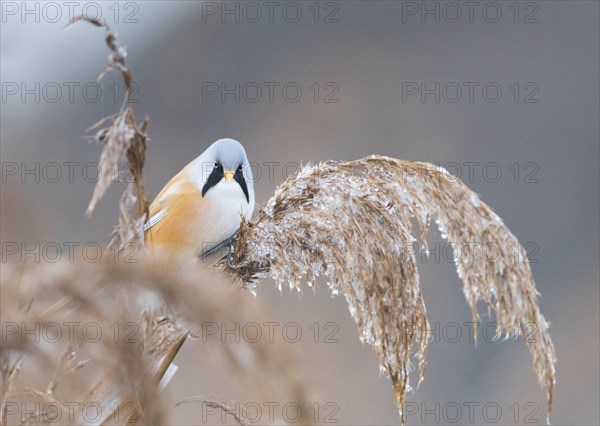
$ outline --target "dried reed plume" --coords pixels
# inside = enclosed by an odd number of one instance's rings
[[[156,387],[165,371],[164,359],[177,345],[182,330],[197,329],[208,323],[227,324],[230,330],[235,323],[266,322],[273,321],[257,303],[232,288],[227,281],[210,271],[198,269],[197,265],[171,257],[139,258],[137,263],[116,263],[110,260],[95,264],[88,263],[32,265],[6,265],[1,281],[2,297],[1,301],[2,341],[0,356],[2,383],[0,402],[2,423],[60,423],[83,424],[87,418],[79,410],[89,404],[99,405],[102,417],[93,422],[108,424],[138,421],[147,424],[165,424],[167,412],[163,396]],[[256,342],[221,342],[220,335],[203,335],[204,340],[228,366],[226,379],[248,390],[256,398],[267,400],[282,396],[298,403],[306,413],[314,398],[304,379],[304,373],[289,345],[262,339]],[[26,418],[14,419],[24,411],[11,412],[10,408],[19,407],[23,400],[41,404],[40,411],[29,409]],[[54,341],[56,324],[75,324],[71,336],[63,326],[62,338]],[[55,407],[61,407],[64,413],[57,419],[53,417]],[[85,325],[93,325],[87,339],[82,331]],[[75,408],[71,417],[66,415],[69,404]],[[120,338],[116,338],[114,324],[120,327]],[[97,329],[102,330],[99,341],[94,339]],[[47,332],[32,333],[36,328]],[[164,303],[173,309],[164,309]]]
[[[114,176],[118,169],[118,164],[126,159],[131,173],[134,179],[135,191],[132,185],[128,185],[122,196],[120,220],[115,232],[112,244],[119,246],[128,243],[134,243],[143,244],[143,224],[148,214],[149,205],[147,193],[144,188],[142,178],[148,137],[146,131],[149,120],[147,117],[138,125],[131,102],[133,76],[126,63],[126,49],[118,44],[116,33],[105,23],[82,15],[74,18],[67,26],[83,20],[105,30],[105,41],[109,49],[106,67],[99,76],[100,81],[109,70],[116,70],[120,72],[125,86],[125,99],[118,113],[104,118],[92,125],[88,130],[94,130],[98,129],[93,138],[96,142],[104,144],[99,163],[99,169],[103,172],[100,176],[85,214],[91,216],[97,204],[113,181]],[[106,127],[99,127],[109,121],[110,125]],[[135,203],[135,214],[132,210]]]
[[[534,369],[540,384],[547,392],[548,416],[551,410],[555,373],[555,351],[548,332],[548,325],[537,306],[535,285],[524,250],[500,218],[467,187],[445,170],[428,163],[417,163],[377,155],[355,161],[309,164],[280,186],[254,223],[243,223],[232,256],[224,267],[252,289],[256,280],[270,274],[280,285],[285,282],[296,289],[305,281],[311,286],[317,276],[325,276],[332,293],[343,292],[363,340],[371,344],[379,356],[381,370],[387,372],[393,383],[395,400],[401,415],[409,384],[410,357],[415,345],[419,368],[419,382],[423,380],[429,327],[419,281],[414,247],[416,242],[410,220],[417,220],[421,245],[426,246],[430,219],[434,220],[443,237],[448,239],[454,249],[458,274],[464,283],[464,292],[475,322],[480,319],[476,304],[481,299],[495,313],[497,324],[506,333],[524,334],[527,326],[535,326],[536,339],[525,339],[533,356]]]

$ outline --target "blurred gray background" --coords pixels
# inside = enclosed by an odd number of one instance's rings
[[[382,1],[304,2],[289,3],[157,1],[149,2],[74,2],[74,13],[102,14],[126,47],[137,88],[135,110],[140,120],[145,113],[151,118],[145,182],[152,198],[178,170],[219,137],[240,139],[260,173],[255,184],[258,203],[265,203],[278,183],[301,162],[331,159],[355,159],[372,153],[440,164],[459,176],[493,208],[528,249],[544,315],[549,320],[559,362],[552,424],[599,424],[599,410],[599,2],[592,1],[478,2],[472,11],[462,3]],[[117,206],[122,187],[113,186],[90,220],[83,216],[94,186],[94,173],[84,165],[97,160],[101,147],[86,144],[81,135],[95,121],[118,110],[123,96],[118,77],[110,73],[98,86],[93,83],[107,60],[102,31],[83,23],[63,31],[71,9],[63,4],[3,2],[1,29],[1,153],[2,159],[1,240],[32,246],[54,242],[105,243],[118,216]],[[503,424],[545,422],[545,396],[536,381],[529,352],[520,341],[470,343],[466,326],[471,317],[452,263],[439,244],[441,256],[426,259],[420,272],[431,323],[439,329],[429,349],[425,382],[411,395],[409,424]],[[376,355],[362,344],[343,297],[331,298],[326,286],[302,294],[279,293],[271,282],[262,283],[258,296],[278,323],[300,323],[304,338],[293,345],[300,351],[312,381],[322,397],[340,409],[331,417],[343,424],[398,424],[390,380],[379,375]],[[177,362],[182,368],[166,390],[173,402],[197,393],[231,398],[237,386],[210,363],[198,362],[197,343],[186,345]],[[173,411],[174,423],[199,423],[198,411],[191,407]],[[336,323],[335,343],[323,343],[328,321]],[[310,327],[316,322],[322,332],[316,344]],[[3,261],[21,261],[21,253],[3,257]],[[73,179],[69,179],[67,162],[74,162]],[[468,404],[473,406],[474,419],[469,418]],[[268,85],[274,88],[269,100]]]

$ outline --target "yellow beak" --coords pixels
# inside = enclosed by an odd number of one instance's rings
[[[225,170],[224,175],[225,179],[229,182],[233,179],[234,175],[234,172],[231,170]]]

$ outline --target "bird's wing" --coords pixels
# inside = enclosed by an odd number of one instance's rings
[[[144,225],[144,231],[146,231],[155,225],[167,215],[167,206],[172,199],[183,193],[182,191],[188,186],[182,182],[185,182],[180,173],[172,178],[163,188],[150,205],[148,222]]]
[[[164,245],[181,248],[197,249],[199,244],[207,238],[204,234],[211,229],[203,229],[200,218],[205,217],[204,211],[208,207],[207,200],[202,198],[201,193],[196,185],[187,179],[173,179],[159,194],[150,206],[149,220],[145,226],[146,238],[146,243],[151,246]]]
[[[163,218],[166,216],[167,211],[168,210],[165,209],[161,210],[157,213],[151,216],[150,217],[147,223],[145,223],[144,227],[144,231],[146,231],[156,224],[157,223]]]

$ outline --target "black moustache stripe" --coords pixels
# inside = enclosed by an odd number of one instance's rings
[[[224,177],[224,172],[223,167],[220,163],[218,166],[213,169],[206,182],[202,189],[202,197],[204,197],[207,191],[219,183]]]
[[[242,171],[243,170],[238,168],[234,176],[234,180],[239,184],[243,191],[245,195],[247,201],[249,204],[249,194],[246,182],[243,175]]]
[[[206,182],[202,189],[202,197],[213,187],[217,185],[224,177],[224,172],[223,167],[220,163],[218,166],[213,169]],[[246,182],[241,169],[237,169],[234,175],[234,179],[240,186],[245,196],[248,203],[249,203],[249,194]]]

